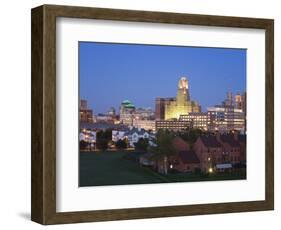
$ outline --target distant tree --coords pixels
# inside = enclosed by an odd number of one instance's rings
[[[106,129],[105,131],[101,130],[97,132],[96,140],[96,144],[97,148],[102,150],[106,150],[108,146],[108,143],[111,141],[112,137],[112,130],[110,129]]]
[[[175,136],[175,134],[174,133],[167,130],[159,130],[156,135],[156,137],[154,145],[149,147],[149,151],[153,154],[152,159],[156,161],[157,162],[158,170],[159,173],[168,174],[168,158],[177,154],[178,153],[172,143]]]
[[[112,129],[106,129],[105,131],[101,130],[97,132],[97,139],[104,139],[108,140],[108,141],[112,139]]]
[[[183,132],[179,133],[179,136],[188,143],[191,148],[192,148],[193,145],[196,141],[198,137],[204,134],[204,133],[205,132],[200,129],[188,129]]]
[[[96,143],[97,149],[104,150],[106,150],[108,146],[108,140],[99,138],[100,139],[97,139]]]
[[[86,141],[82,140],[81,140],[79,144],[80,148],[80,150],[86,150],[88,146],[88,143]]]
[[[147,150],[149,144],[149,140],[146,138],[140,138],[137,143],[134,144],[134,145],[136,149],[136,150],[145,151]]]
[[[107,139],[108,141],[111,140],[112,140],[112,129],[106,129],[103,133],[103,138]]]
[[[121,140],[121,139],[117,141],[116,144],[116,148],[120,149],[124,149],[127,148],[127,144],[126,140]]]

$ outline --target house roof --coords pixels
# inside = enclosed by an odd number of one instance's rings
[[[143,135],[148,132],[146,130],[142,128],[143,129],[139,129],[134,127],[134,128],[131,129],[126,132],[125,135],[131,135],[135,133],[137,133],[139,135]]]
[[[220,137],[221,141],[228,144],[232,147],[239,147],[240,145],[238,141],[236,140],[235,139],[233,135],[221,135]]]
[[[184,163],[200,163],[200,161],[195,152],[191,150],[187,150],[189,151],[181,151],[179,152],[179,156],[183,162]]]
[[[189,146],[188,145],[183,139],[179,137],[175,137],[172,142],[173,142],[174,147],[179,151],[185,151],[189,150]]]
[[[206,147],[211,147],[216,148],[221,147],[221,145],[218,141],[215,136],[210,135],[208,136],[200,136],[199,139],[200,137],[203,143]]]

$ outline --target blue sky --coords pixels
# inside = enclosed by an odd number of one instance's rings
[[[89,107],[93,109],[95,114],[105,112],[112,106],[118,110],[121,102],[126,99],[131,100],[136,107],[148,107],[155,108],[155,97],[172,97],[176,96],[177,90],[177,83],[181,76],[185,76],[188,80],[191,99],[196,101],[202,106],[202,110],[206,112],[206,107],[221,103],[225,98],[227,91],[238,92],[242,92],[246,90],[246,50],[242,49],[236,49],[193,47],[149,45],[84,42],[79,42],[79,76],[80,98],[88,100]]]

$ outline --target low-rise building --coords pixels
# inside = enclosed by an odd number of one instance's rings
[[[93,111],[89,109],[80,109],[80,114],[79,112],[80,117],[79,118],[80,122],[84,122],[91,123],[93,122]]]
[[[124,140],[125,138],[125,133],[128,131],[126,130],[112,130],[112,141],[117,142],[119,140]]]
[[[173,140],[173,144],[177,151],[178,152],[176,156],[174,156],[169,159],[170,165],[169,164],[170,169],[172,169],[181,172],[193,172],[200,171],[200,161],[198,157],[194,151],[190,150],[189,146],[182,138],[178,137],[177,137]]]
[[[155,119],[155,115],[154,111],[150,108],[137,108],[135,111],[135,119],[138,120],[153,120]]]
[[[80,142],[83,141],[87,143],[88,144],[87,147],[89,149],[94,149],[96,145],[96,132],[92,130],[82,129],[79,134],[79,138]]]
[[[240,148],[240,160],[242,164],[246,164],[246,136],[245,134],[241,134],[235,133],[234,136],[237,140],[239,142]]]
[[[245,133],[245,114],[242,109],[238,109],[233,106],[219,105],[212,107],[208,107],[208,130],[211,131],[228,132],[234,130],[238,131],[242,133]]]
[[[133,147],[134,147],[134,144],[138,142],[140,138],[147,139],[149,139],[150,135],[149,132],[143,129],[139,128],[130,128],[130,130],[129,130],[124,134],[127,139],[130,146]]]
[[[194,144],[193,148],[197,155],[200,161],[200,168],[202,172],[208,173],[212,173],[215,169],[216,164],[224,163],[224,161],[222,153],[222,146],[220,142],[217,139],[215,135],[209,135],[207,136],[199,136]]]
[[[232,164],[233,165],[240,163],[240,144],[238,140],[231,134],[225,134],[221,135],[217,134],[217,139],[221,144],[223,148],[222,151],[223,151],[222,154],[224,157],[224,162],[227,162]]]
[[[186,121],[191,123],[192,128],[198,129],[207,130],[208,126],[208,113],[200,112],[191,112],[191,113],[184,115],[180,115],[179,120],[182,121]]]
[[[140,138],[146,139],[150,139],[151,135],[152,136],[148,131],[144,130],[145,129],[131,127],[131,128],[123,130],[113,130],[112,133],[112,141],[117,142],[118,140],[122,140],[126,139],[127,140],[130,147],[135,147],[134,144],[138,142]]]
[[[156,129],[155,124],[155,120],[143,120],[135,119],[133,122],[133,127],[138,128],[144,129],[148,131],[151,131],[155,132]]]
[[[232,171],[235,166],[241,163],[245,159],[240,156],[245,156],[241,152],[246,150],[245,148],[246,146],[243,141],[239,142],[239,140],[232,134],[221,134],[217,131],[216,135],[199,136],[194,144],[193,148],[199,158],[201,171],[208,173],[211,173],[215,171],[220,172],[228,171]]]
[[[174,119],[176,120],[156,120],[156,131],[161,129],[165,130],[165,129],[174,131],[178,131],[185,130],[191,128],[191,123],[190,121],[178,120]]]

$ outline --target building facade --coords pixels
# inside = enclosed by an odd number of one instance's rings
[[[222,105],[220,106],[208,107],[208,129],[209,131],[230,132],[228,131],[236,130],[242,133],[245,133],[245,113],[241,110],[243,109],[236,109],[233,105],[231,106]]]
[[[87,104],[87,100],[81,99],[80,102],[80,109],[85,110],[88,108]]]
[[[184,77],[183,77],[179,80],[178,84],[178,88],[177,95],[175,98],[156,98],[156,108],[155,106],[156,114],[156,120],[164,120],[175,119],[179,119],[180,115],[186,115],[191,112],[201,112],[201,108],[199,104],[195,101],[191,101],[189,89],[188,80]]]
[[[156,98],[155,111],[155,119],[158,120],[164,120],[165,118],[165,109],[166,105],[167,105],[171,102],[175,101],[175,98]]]
[[[155,119],[155,115],[154,111],[150,108],[137,108],[135,111],[135,119],[140,120],[153,120]]]
[[[134,119],[133,122],[133,127],[138,128],[144,129],[148,131],[153,131],[154,133],[156,129],[156,125],[155,120],[144,120]]]
[[[187,121],[178,120],[174,119],[176,120],[156,120],[155,124],[156,128],[156,132],[157,131],[161,129],[165,129],[174,131],[178,131],[185,130],[191,128],[191,122]]]
[[[133,121],[135,117],[135,107],[129,100],[125,100],[121,103],[120,108],[120,121],[122,124],[129,125],[133,125]]]
[[[169,162],[170,170],[172,169],[181,172],[193,172],[200,171],[200,161],[198,157],[194,151],[190,149],[188,145],[183,139],[179,137],[175,137],[173,141],[173,145],[177,151],[177,154],[169,159]]]
[[[195,129],[207,130],[208,128],[208,113],[200,112],[193,112],[186,115],[180,115],[179,121],[186,121],[191,123],[191,127]]]

